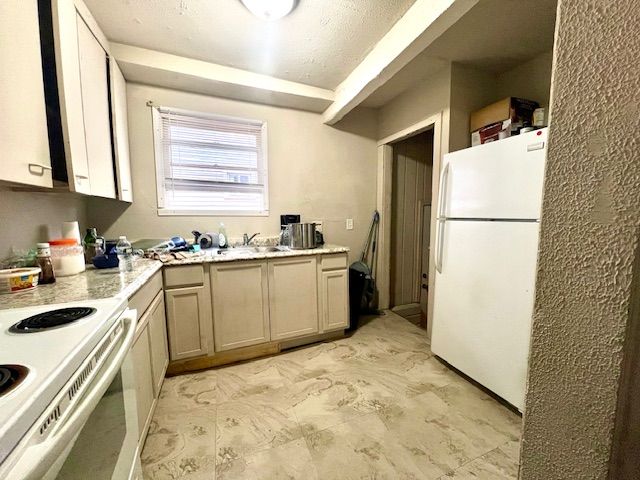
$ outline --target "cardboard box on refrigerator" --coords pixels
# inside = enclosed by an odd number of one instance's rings
[[[526,124],[531,125],[532,118],[534,110],[539,106],[537,102],[520,98],[508,97],[471,113],[470,119],[470,132],[474,132],[486,127],[507,120],[511,120],[511,130],[517,130]]]
[[[471,147],[475,146],[509,137],[511,134],[511,119],[500,122],[497,122],[479,129],[471,133]]]

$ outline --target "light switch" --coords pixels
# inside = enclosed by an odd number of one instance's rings
[[[346,229],[349,230],[353,230],[353,219],[351,218],[347,218],[346,221]]]

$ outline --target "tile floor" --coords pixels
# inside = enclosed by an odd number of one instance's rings
[[[228,479],[323,479],[485,479],[517,479],[521,418],[433,358],[421,329],[389,311],[385,316],[371,318],[350,338],[303,348],[276,356],[227,367],[166,379],[142,455],[143,469],[147,479],[223,480]]]

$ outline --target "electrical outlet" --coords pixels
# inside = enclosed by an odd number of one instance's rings
[[[316,225],[316,231],[323,233],[323,221],[321,220],[314,220],[310,223],[315,223]]]
[[[346,221],[346,229],[349,230],[353,230],[353,219],[351,218],[347,218]]]

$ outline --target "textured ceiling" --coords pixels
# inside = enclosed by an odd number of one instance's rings
[[[356,66],[412,4],[414,0],[301,0],[292,14],[277,22],[265,22],[255,17],[237,0],[84,0],[108,38],[113,41],[238,68],[323,88],[334,89]]]
[[[365,101],[364,105],[374,107],[383,105],[408,88],[424,80],[440,69],[448,61],[456,62],[494,73],[503,73],[553,48],[557,0],[481,0],[470,11],[404,68]]]

